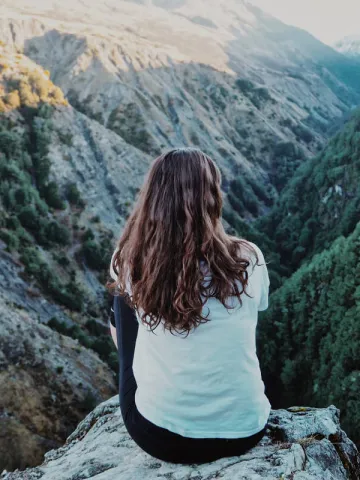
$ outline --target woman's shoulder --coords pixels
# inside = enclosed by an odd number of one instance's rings
[[[248,257],[250,257],[250,260],[256,260],[255,252],[256,252],[258,259],[258,263],[260,263],[264,261],[264,256],[262,251],[258,245],[246,239],[237,237],[233,237],[237,242],[241,242],[239,244],[239,249],[241,256]]]
[[[246,241],[256,252],[259,257],[259,258],[263,259],[264,257],[263,253],[259,246],[253,242],[246,240]]]

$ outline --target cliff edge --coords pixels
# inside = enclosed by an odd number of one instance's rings
[[[79,424],[77,428],[68,438],[64,446],[46,453],[44,463],[38,467],[10,473],[3,472],[1,480],[31,480],[35,479],[50,480],[79,480],[93,478],[100,480],[139,480],[143,479],[152,480],[161,478],[175,480],[208,480],[218,478],[225,480],[268,480],[272,479],[285,480],[336,480],[349,479],[354,480],[360,478],[360,456],[354,444],[340,427],[339,410],[333,405],[326,408],[292,407],[271,412],[267,433],[257,446],[242,456],[223,458],[210,463],[199,465],[178,465],[160,461],[143,452],[132,440],[124,427],[118,403],[118,397],[116,396],[99,405]]]

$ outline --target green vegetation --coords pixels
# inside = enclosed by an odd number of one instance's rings
[[[17,252],[25,267],[26,274],[35,279],[45,294],[71,310],[81,312],[85,310],[86,298],[85,293],[76,280],[76,269],[64,250],[75,242],[81,241],[75,252],[75,258],[83,264],[84,259],[88,267],[100,272],[101,280],[111,255],[109,243],[110,232],[102,227],[98,217],[96,226],[100,231],[100,241],[96,240],[95,235],[91,231],[91,238],[78,238],[76,217],[73,208],[82,209],[86,206],[75,183],[69,183],[60,191],[56,182],[50,179],[51,162],[49,151],[52,136],[57,133],[54,129],[52,118],[55,104],[63,102],[46,75],[37,71],[31,72],[21,69],[5,81],[0,75],[0,91],[8,110],[10,106],[18,109],[16,122],[5,110],[0,116],[0,237],[7,245],[8,251]],[[60,270],[54,272],[51,259],[56,261]],[[66,208],[70,209],[65,216],[60,213]],[[66,136],[65,143],[69,143],[70,139]]]
[[[303,141],[308,144],[314,140],[314,137],[310,130],[301,123],[294,123],[290,118],[286,118],[279,121],[279,125],[286,127],[293,132],[296,136],[298,142]],[[306,120],[310,127],[314,127],[320,131],[324,131],[324,128],[321,123],[315,120],[313,116],[309,115]]]
[[[86,98],[81,101],[79,100],[78,95],[76,91],[72,89],[70,89],[67,95],[70,104],[77,110],[92,119],[102,124],[104,124],[103,116],[101,112],[94,112],[91,106],[94,96],[90,94]],[[61,140],[70,147],[72,144],[72,137],[71,133],[66,134],[64,139],[64,134],[60,133]]]
[[[62,143],[69,148],[72,144],[72,132],[64,133],[56,128],[53,118],[55,107],[59,105],[67,105],[60,90],[49,81],[49,72],[30,71],[12,62],[7,65],[0,59],[0,238],[17,261],[23,263],[25,280],[37,285],[48,299],[69,309],[68,315],[87,322],[83,328],[76,323],[70,327],[54,318],[49,323],[50,327],[76,339],[87,348],[94,350],[116,373],[118,366],[117,353],[104,321],[107,314],[105,296],[103,304],[98,298],[93,298],[85,288],[81,270],[93,269],[101,284],[105,284],[111,255],[111,240],[114,234],[102,225],[98,215],[90,218],[94,231],[80,225],[89,217],[83,211],[86,205],[75,183],[71,182],[61,186],[51,177],[52,162],[50,148],[53,141]],[[89,391],[83,400],[84,408],[90,409],[94,402],[94,396]],[[55,367],[57,374],[61,375],[65,368],[61,365]],[[1,74],[5,70],[6,76]]]
[[[95,270],[101,271],[107,268],[109,263],[109,258],[111,258],[111,253],[113,253],[109,251],[109,237],[104,238],[99,244],[95,239],[95,236],[90,228],[83,235],[82,253],[84,256],[89,267]]]
[[[81,208],[85,208],[85,203],[81,197],[81,196],[76,184],[72,182],[70,182],[66,185],[66,189],[65,193],[66,197],[70,203],[74,206]]]
[[[93,393],[89,389],[81,402],[80,400],[79,407],[79,408],[86,412],[86,413],[91,411],[96,407],[98,403],[97,399]]]
[[[210,98],[214,106],[219,108],[222,112],[225,110],[228,103],[228,98],[229,94],[227,90],[221,85],[213,85],[211,90],[209,94],[209,98]]]
[[[250,92],[254,89],[255,86],[254,85],[250,80],[240,78],[235,81],[236,88],[237,87],[242,93],[246,94]]]
[[[249,80],[240,78],[235,81],[235,85],[237,89],[241,91],[246,97],[247,96],[257,109],[260,109],[269,102],[275,103],[275,101],[270,94],[267,88],[261,87],[256,87],[254,83]]]
[[[279,193],[281,192],[292,177],[296,169],[298,168],[305,157],[303,153],[296,145],[291,142],[280,142],[272,146],[272,168],[270,174],[270,180]]]
[[[140,107],[136,103],[132,102],[125,105],[122,105],[112,111],[108,120],[107,127],[115,132],[123,138],[128,143],[147,153],[156,154],[160,153],[159,150],[150,134],[148,132],[148,128],[146,124]]]
[[[28,119],[27,130],[21,133],[6,116],[0,117],[0,175],[2,180],[0,187],[0,197],[4,209],[5,227],[13,233],[3,233],[1,238],[17,236],[29,244],[33,237],[39,244],[50,247],[55,244],[68,245],[70,241],[70,233],[66,226],[60,223],[50,213],[50,209],[54,208],[63,209],[65,205],[60,196],[56,182],[48,180],[50,165],[47,146],[50,138],[51,125],[50,120],[41,116],[42,112],[38,108]],[[16,242],[10,240],[10,248],[14,248]],[[16,218],[17,222],[9,220]],[[24,233],[24,228],[28,233]]]
[[[247,171],[238,168],[235,175],[235,178],[229,181],[229,186],[227,198],[234,212],[227,211],[226,213],[229,223],[237,230],[235,223],[238,223],[237,216],[242,217],[246,217],[250,214],[257,217],[260,212],[261,205],[270,206],[273,204],[272,193],[261,184],[260,181],[253,176]],[[227,152],[222,149],[218,149],[220,154],[225,157],[227,156]],[[243,236],[242,230],[239,230],[239,234]]]
[[[251,185],[247,183],[243,176],[239,175],[239,176],[230,182],[230,189],[228,197],[230,202],[233,207],[235,211],[241,215],[245,214],[247,211],[256,216],[258,213],[258,209],[259,203],[257,198]]]
[[[116,373],[118,368],[118,362],[116,349],[106,326],[91,319],[86,324],[84,328],[77,325],[68,326],[64,321],[59,321],[55,316],[49,320],[48,325],[51,328],[62,334],[70,337],[76,340],[86,348],[89,348],[97,352],[100,358],[106,362]]]
[[[82,311],[85,295],[85,293],[80,286],[73,278],[67,284],[63,284],[58,278],[56,274],[52,271],[48,265],[41,257],[36,247],[27,247],[22,250],[20,258],[25,267],[26,273],[37,280],[44,292],[50,295],[54,300],[54,301],[63,305],[72,310]]]
[[[237,235],[241,237],[241,238],[245,238],[251,241],[256,242],[259,237],[259,232],[255,231],[251,224],[244,221],[244,219],[232,208],[225,207],[223,210],[223,217],[230,225],[230,229],[229,233]]]
[[[255,88],[252,92],[250,98],[252,102],[256,107],[256,108],[261,109],[267,102],[275,103],[274,99],[271,96],[267,88],[259,87],[261,88]]]
[[[280,262],[274,262],[274,265],[286,265],[286,277],[294,272],[305,260],[329,247],[334,240],[341,235],[346,236],[352,232],[360,218],[360,192],[359,188],[360,168],[360,111],[357,111],[346,125],[344,129],[333,138],[322,152],[315,157],[302,163],[284,189],[280,198],[269,215],[256,221],[255,228],[264,233],[267,238],[267,249],[270,255],[274,252],[280,253]]]
[[[300,123],[295,125],[294,125],[292,129],[297,138],[298,141],[302,140],[306,143],[311,143],[314,139],[314,137],[308,128],[307,128]]]
[[[353,233],[345,239],[342,235],[334,241],[330,248],[315,256],[306,264],[302,266],[276,291],[271,296],[268,309],[261,318],[259,326],[258,349],[268,395],[274,409],[297,404],[302,404],[322,407],[333,404],[340,408],[343,428],[353,440],[359,440],[360,411],[358,399],[360,394],[360,348],[360,288],[359,284],[360,272],[360,222]]]

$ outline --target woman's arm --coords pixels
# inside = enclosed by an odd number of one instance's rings
[[[117,334],[116,327],[114,310],[112,305],[111,304],[110,310],[109,321],[109,325],[110,333],[112,337],[114,343],[116,347],[117,348],[118,348],[117,339]]]
[[[109,324],[110,332],[114,343],[116,347],[117,348],[118,348],[117,339],[117,335],[115,318],[114,307],[114,298],[112,295],[111,300],[110,317]],[[118,249],[116,248],[112,256],[110,264],[110,268],[109,272],[112,279],[116,281],[117,280],[117,276],[113,268],[113,262],[116,252],[117,254]],[[128,288],[128,291],[130,291],[129,283],[128,279],[126,283],[126,284]]]

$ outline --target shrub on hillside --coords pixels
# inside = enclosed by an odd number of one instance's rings
[[[83,244],[82,248],[82,252],[84,256],[89,267],[95,270],[101,271],[104,268],[106,268],[106,264],[103,255],[103,251],[99,244],[95,241],[91,239],[87,239]]]
[[[235,81],[235,83],[236,87],[241,91],[246,94],[254,89],[254,83],[249,80],[240,78]]]
[[[10,92],[4,97],[4,101],[7,107],[11,109],[16,109],[20,107],[21,103],[20,96],[18,90],[14,90]]]
[[[313,141],[314,140],[314,136],[313,135],[308,128],[304,127],[302,124],[298,124],[293,126],[292,130],[297,137],[307,143],[309,143]]]
[[[71,204],[75,206],[82,207],[82,209],[85,205],[84,201],[81,197],[80,193],[75,183],[71,182],[67,184],[66,189],[66,197],[70,203]]]
[[[69,245],[70,243],[70,233],[67,227],[64,226],[55,221],[52,221],[47,224],[45,228],[45,232],[49,241],[55,243],[57,243],[61,245]]]
[[[17,235],[14,232],[2,229],[0,229],[0,239],[4,241],[7,245],[8,250],[12,251],[13,250],[18,250],[19,246],[19,239]]]
[[[26,228],[32,231],[38,231],[42,227],[43,219],[39,215],[36,209],[31,205],[23,206],[19,212],[18,217],[22,225]]]
[[[52,181],[43,186],[42,191],[41,190],[42,195],[46,201],[47,204],[51,207],[57,209],[65,209],[66,207],[60,196],[58,185],[53,181]]]

